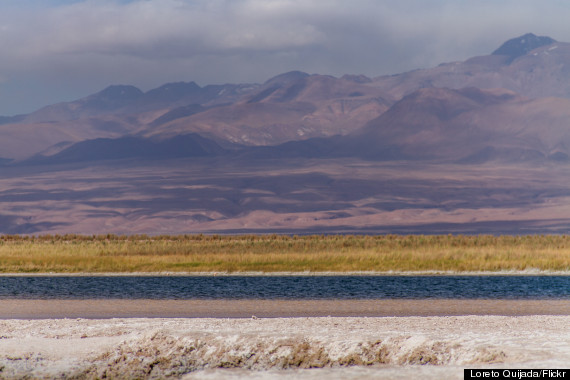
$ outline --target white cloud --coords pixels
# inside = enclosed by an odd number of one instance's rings
[[[444,61],[458,60],[490,52],[506,39],[531,32],[570,42],[570,31],[567,27],[568,2],[559,0],[481,0],[477,1],[421,0],[141,0],[128,1],[108,0],[62,1],[8,0],[0,5],[0,48],[4,55],[0,63],[0,75],[16,89],[19,80],[37,84],[36,92],[31,94],[28,107],[34,107],[31,97],[36,96],[36,103],[72,99],[114,83],[130,83],[146,88],[175,80],[195,80],[201,84],[225,82],[262,81],[275,74],[294,69],[327,74],[361,73],[372,76],[432,66]],[[10,101],[5,85],[0,85],[0,114],[7,112]]]
[[[17,55],[24,57],[40,57],[44,55],[77,54],[87,53],[136,55],[156,59],[164,57],[186,57],[200,54],[225,53],[237,50],[269,51],[298,48],[322,42],[324,35],[312,25],[298,20],[294,1],[216,1],[200,0],[196,1],[164,0],[139,1],[121,5],[110,1],[93,0],[22,15],[25,20],[3,20],[3,27],[12,32],[0,36],[0,47],[9,47]]]
[[[497,31],[507,30],[534,31],[520,26],[536,18],[536,6],[527,1],[490,1],[471,2],[435,1],[428,4],[420,0],[394,1],[355,0],[350,2],[338,0],[143,0],[124,3],[107,0],[88,0],[51,8],[13,9],[0,15],[0,49],[10,52],[13,65],[18,67],[27,60],[41,60],[48,56],[65,57],[71,55],[91,54],[112,56],[121,55],[140,57],[150,60],[182,59],[207,55],[232,55],[295,51],[305,54],[307,49],[314,49],[325,57],[357,53],[355,46],[361,50],[364,58],[371,55],[364,50],[394,49],[396,56],[431,64],[436,60],[474,50],[470,45],[497,38]],[[375,54],[380,59],[384,52]],[[504,20],[507,12],[510,19]]]

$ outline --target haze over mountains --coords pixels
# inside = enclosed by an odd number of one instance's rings
[[[524,224],[532,230],[564,229],[566,216],[551,217],[544,213],[546,205],[559,207],[570,194],[561,175],[569,168],[570,146],[570,44],[528,34],[508,41],[488,55],[395,75],[370,78],[360,75],[330,76],[293,72],[278,75],[262,84],[229,84],[200,87],[194,82],[169,83],[145,93],[133,86],[115,85],[76,101],[47,106],[31,114],[0,118],[0,155],[3,168],[1,200],[6,207],[0,213],[0,233],[80,232],[161,233],[251,231],[310,232],[315,231],[416,232],[435,231],[425,226],[449,223],[448,229],[469,232],[492,232],[490,227],[472,227],[480,222],[497,224],[511,233]],[[518,173],[518,180],[506,173]]]
[[[31,114],[3,119],[0,158],[22,160],[37,155],[50,156],[74,143],[99,138],[113,139],[128,136],[155,141],[169,140],[176,136],[198,134],[224,147],[277,145],[291,141],[338,135],[350,135],[345,143],[324,150],[328,158],[335,151],[344,156],[356,155],[371,158],[414,158],[405,151],[419,152],[412,142],[418,140],[417,132],[430,139],[416,158],[476,159],[497,158],[504,155],[516,159],[517,153],[561,159],[568,154],[565,126],[570,116],[567,98],[570,98],[570,44],[557,42],[550,38],[528,34],[504,43],[493,54],[392,76],[373,78],[347,75],[340,78],[295,72],[279,75],[262,84],[214,85],[200,87],[193,82],[167,84],[144,93],[134,86],[114,85],[80,100],[45,107]],[[401,153],[364,152],[357,142],[359,138],[366,144],[375,144]],[[461,157],[456,153],[441,151],[439,144],[453,145],[463,153],[462,141],[470,144],[469,152]],[[291,150],[313,151],[312,155],[319,154],[319,147],[298,146]],[[121,155],[128,156],[127,144]],[[89,152],[90,159],[96,159],[94,152]],[[431,144],[434,154],[427,152]],[[110,142],[99,140],[104,145]],[[119,141],[114,146],[119,149]]]

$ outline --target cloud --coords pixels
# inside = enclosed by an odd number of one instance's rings
[[[3,20],[3,27],[7,32],[0,41],[3,45],[7,42],[17,56],[32,57],[56,55],[94,53],[111,55],[120,54],[156,59],[183,58],[204,54],[225,54],[243,51],[280,51],[303,47],[322,42],[324,35],[312,25],[297,19],[300,7],[292,1],[218,1],[200,0],[196,1],[166,0],[139,1],[122,4],[110,1],[92,0],[26,14],[27,22]]]
[[[425,0],[237,0],[17,0],[5,0],[0,6],[0,48],[4,53],[0,65],[0,76],[6,80],[0,86],[0,114],[16,108],[7,93],[8,89],[21,91],[23,100],[18,103],[22,110],[61,100],[76,98],[114,83],[130,83],[147,89],[169,81],[194,80],[201,84],[228,82],[262,81],[275,74],[294,69],[325,74],[362,73],[371,76],[400,72],[491,52],[506,39],[531,32],[570,42],[566,18],[570,7],[565,0],[481,0],[477,1]],[[24,87],[33,88],[35,83],[35,91],[26,97]],[[27,83],[19,89],[18,83]]]

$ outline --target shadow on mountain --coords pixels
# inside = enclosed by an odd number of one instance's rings
[[[199,104],[192,104],[187,106],[175,108],[161,116],[156,119],[148,124],[153,128],[177,119],[194,115],[201,112],[205,111],[209,108],[203,106]]]
[[[44,231],[48,229],[60,227],[68,225],[68,223],[48,222],[44,222],[34,223],[21,217],[9,215],[0,215],[0,234],[33,234],[39,232]]]
[[[115,139],[102,138],[84,141],[74,144],[58,153],[51,156],[37,156],[20,164],[26,165],[49,164],[59,164],[89,161],[110,160],[133,158],[150,160],[183,158],[188,157],[204,157],[224,154],[226,151],[215,142],[196,134],[189,134],[174,137],[166,140],[159,141],[132,136],[128,136]]]
[[[224,230],[225,234],[249,234],[272,233],[295,235],[324,234],[359,234],[368,235],[401,234],[443,235],[452,234],[477,235],[482,234],[504,235],[545,234],[568,234],[568,220],[551,219],[553,220],[532,220],[518,221],[504,220],[485,222],[447,223],[421,223],[409,225],[401,225],[356,227],[351,225],[337,226],[320,226],[309,229],[282,228],[264,229],[260,228],[254,229],[248,228]],[[208,231],[212,234],[220,231]]]
[[[22,121],[25,119],[26,115],[18,115],[14,116],[0,116],[0,125],[15,123],[17,123]]]

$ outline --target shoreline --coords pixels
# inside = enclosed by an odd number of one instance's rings
[[[125,318],[231,318],[235,319],[252,318],[292,318],[339,317],[435,317],[458,316],[514,316],[549,315],[570,316],[570,300],[556,299],[408,299],[304,300],[271,300],[265,299],[177,300],[127,299],[0,299],[0,320],[17,319],[58,319],[75,318],[98,319]]]
[[[59,276],[80,277],[118,277],[122,276],[143,277],[170,277],[208,277],[212,276],[227,277],[236,276],[251,277],[276,276],[274,277],[299,276],[315,277],[322,276],[570,276],[570,270],[560,271],[549,271],[536,269],[532,269],[520,270],[484,271],[436,271],[432,270],[424,271],[356,271],[338,272],[334,271],[314,272],[309,271],[297,272],[230,272],[222,271],[200,272],[173,272],[169,271],[161,272],[72,272],[68,273],[60,272],[43,272],[25,273],[21,272],[5,273],[0,273],[0,277],[55,277]]]

